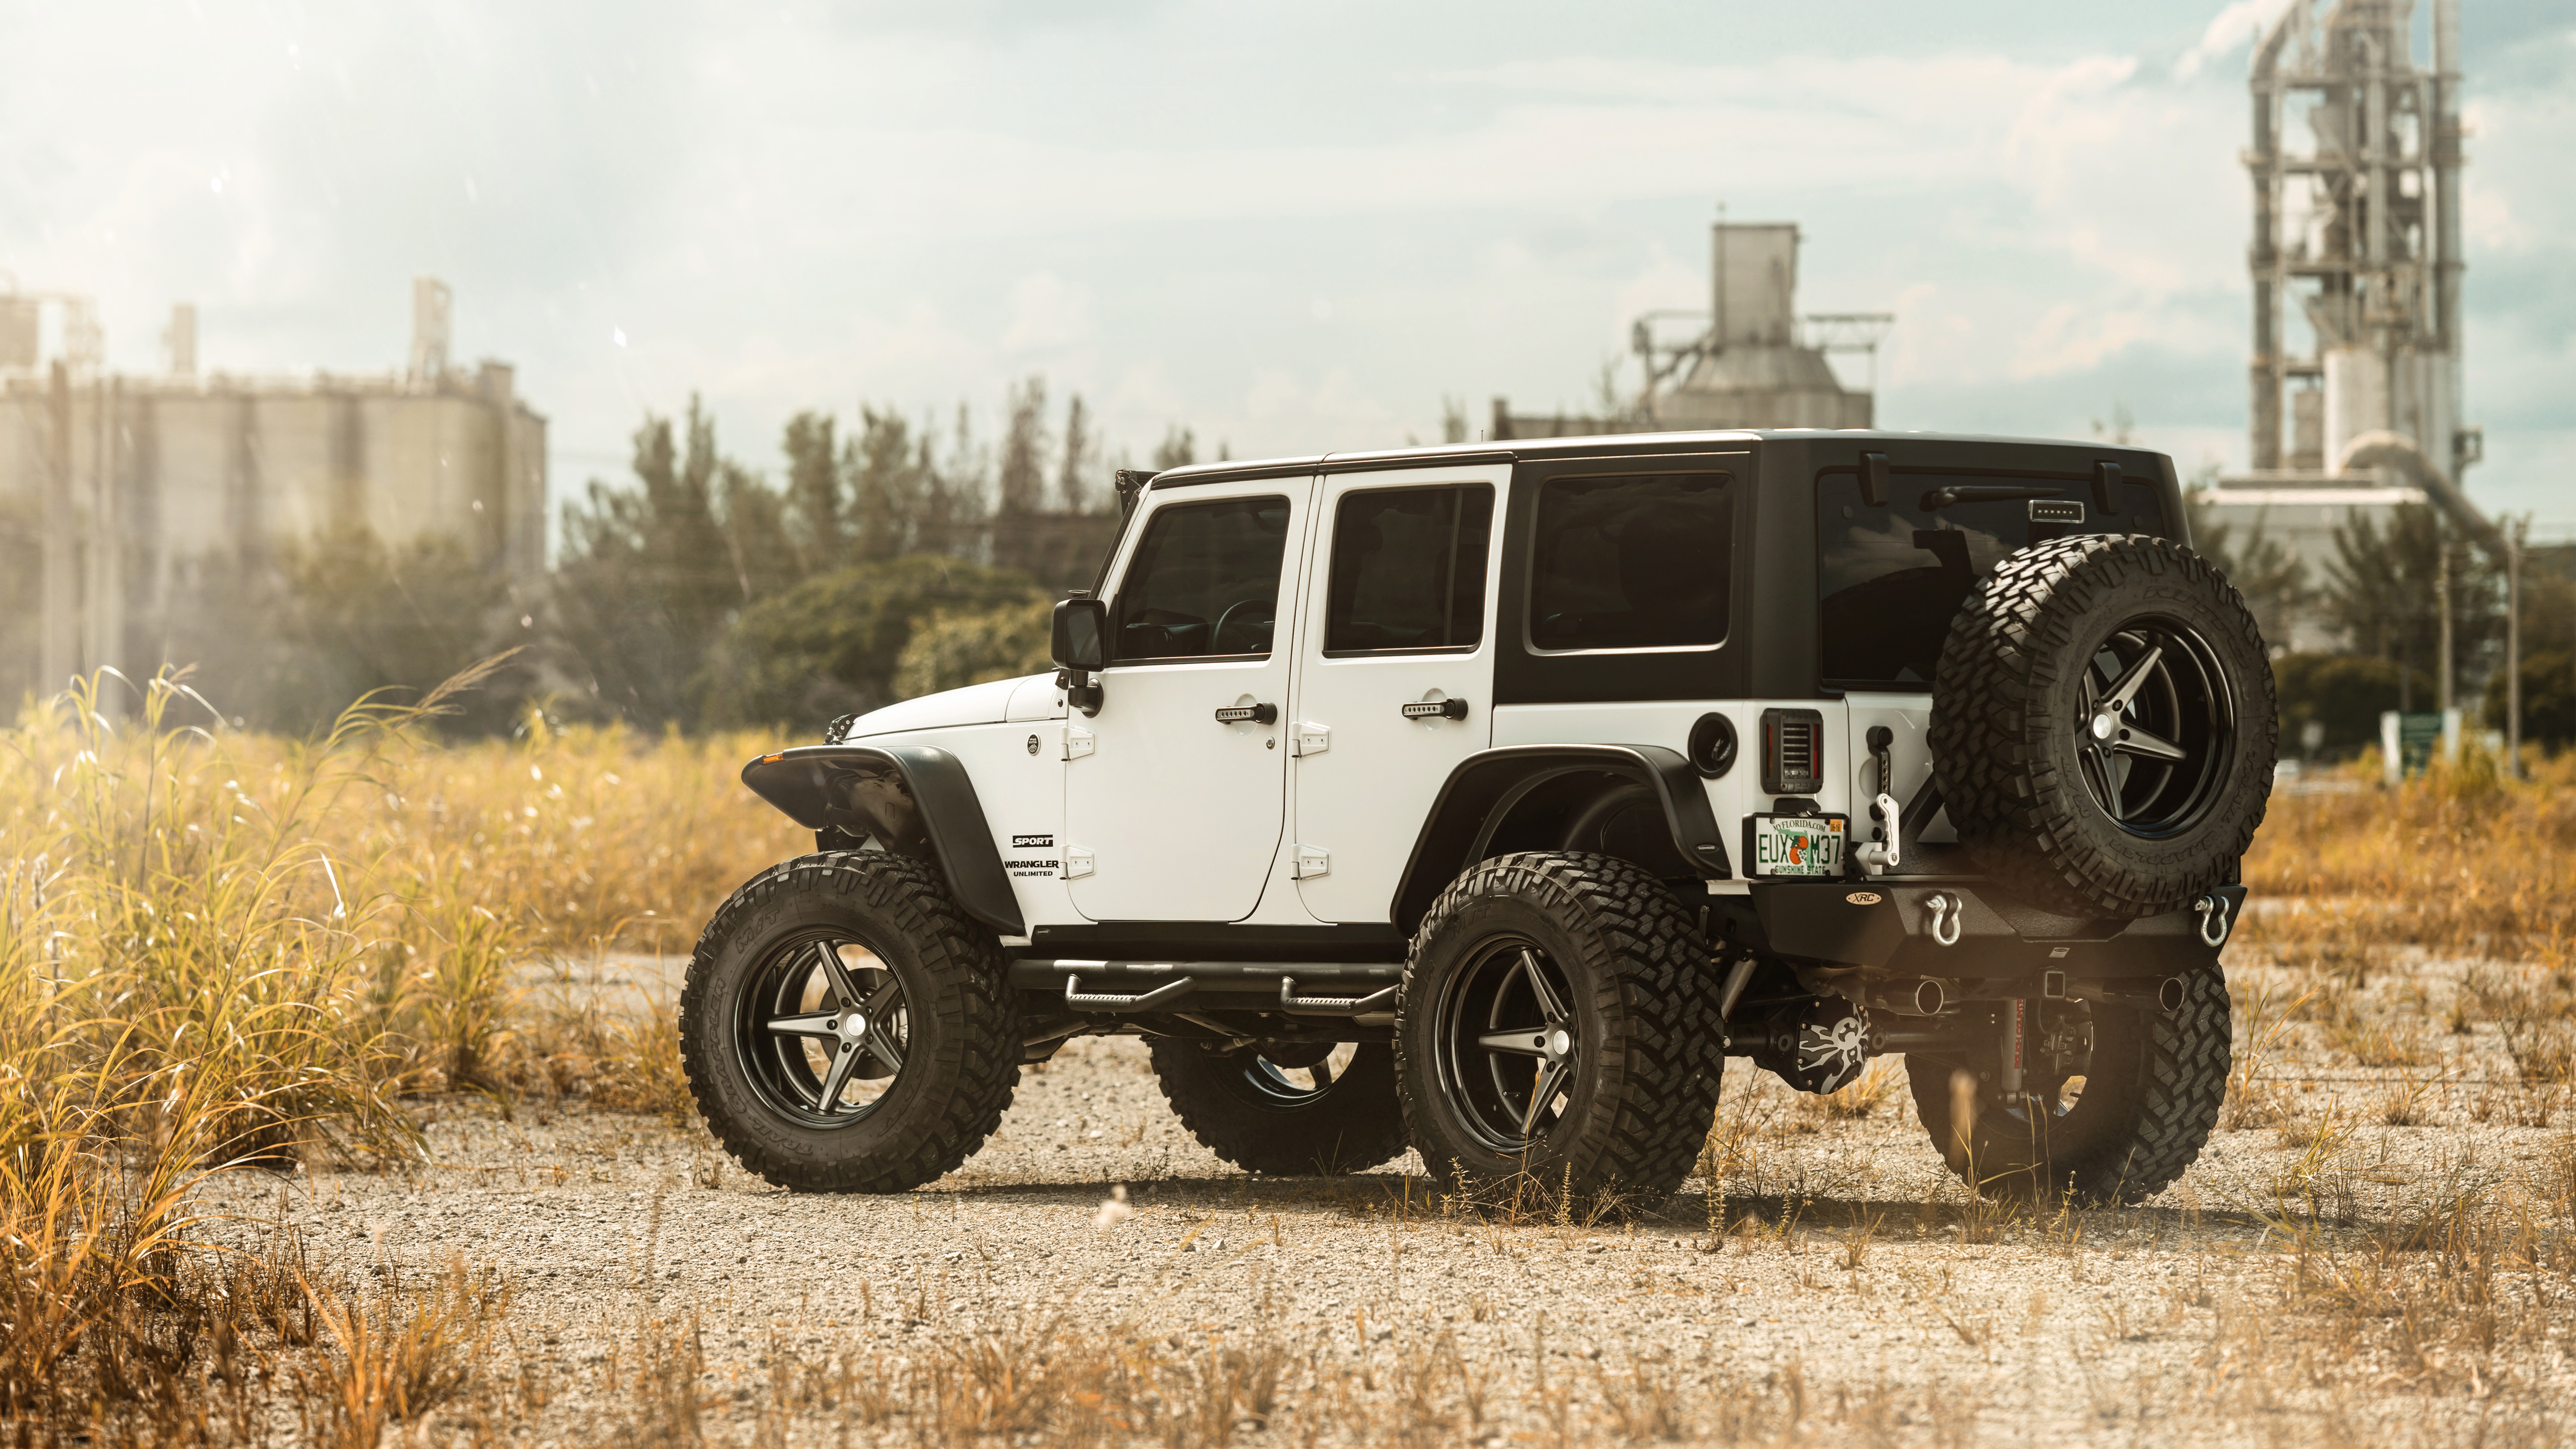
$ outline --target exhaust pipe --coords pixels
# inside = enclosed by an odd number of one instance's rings
[[[1941,1015],[1951,1000],[1952,986],[1940,979],[1925,977],[1910,982],[1901,980],[1889,982],[1870,994],[1869,1004],[1872,1009],[1902,1015],[1929,1017]]]
[[[2158,986],[2156,995],[2159,1006],[2168,1015],[2178,1012],[2186,1002],[2188,993],[2186,983],[2181,976],[2166,977]]]

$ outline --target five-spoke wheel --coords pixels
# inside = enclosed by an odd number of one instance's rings
[[[2232,696],[2211,646],[2191,629],[2159,621],[2141,621],[2110,636],[2085,665],[2079,684],[2078,760],[2088,794],[2111,819],[2132,834],[2151,837],[2186,828],[2196,822],[2225,776],[2233,714]]]
[[[903,1070],[909,1022],[901,983],[867,944],[834,933],[783,943],[764,964],[743,976],[736,1014],[744,1072],[762,1096],[781,1112],[823,1126],[847,1125],[870,1112]]]
[[[1520,1153],[1558,1119],[1578,1067],[1578,1027],[1565,974],[1533,941],[1503,936],[1490,942],[1465,969],[1451,977],[1437,1007],[1440,1079],[1445,1094],[1484,1144],[1500,1155]]]
[[[1553,850],[1497,856],[1470,867],[1433,904],[1416,935],[1397,1024],[1398,1080],[1415,1145],[1434,1176],[1493,1184],[1529,1176],[1553,1189],[1661,1193],[1678,1186],[1697,1158],[1713,1116],[1724,1052],[1708,946],[1679,900],[1659,878],[1632,862],[1604,855]]]
[[[692,1093],[716,1137],[744,1166],[773,1184],[801,1190],[904,1191],[936,1178],[958,1165],[994,1129],[1013,1092],[1022,1051],[1017,997],[1006,989],[994,936],[962,915],[933,868],[890,852],[827,852],[785,863],[755,877],[722,906],[697,944],[681,999],[681,1049]]]

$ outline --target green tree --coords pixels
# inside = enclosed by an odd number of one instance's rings
[[[2562,749],[2576,742],[2576,655],[2560,648],[2526,653],[2521,662],[2522,686],[2522,732],[2524,740]],[[2507,673],[2500,668],[2489,677],[2483,700],[2483,715],[2487,726],[2500,732],[2507,728]]]
[[[836,445],[836,423],[831,416],[808,411],[798,413],[787,422],[781,444],[787,459],[786,503],[792,532],[804,556],[807,573],[827,570],[843,564],[845,503],[844,460]]]
[[[1096,465],[1088,411],[1081,396],[1075,393],[1069,401],[1058,490],[1062,510],[1069,515],[1081,515],[1090,511],[1091,488],[1089,478]]]
[[[2502,590],[2499,572],[2428,505],[2406,504],[2393,509],[2384,528],[2367,514],[2357,514],[2335,531],[2336,554],[2322,602],[2327,617],[2355,649],[2395,663],[2406,686],[2405,708],[2431,709],[2436,698],[2416,698],[2411,686],[2415,671],[2432,672],[2437,665],[2440,623],[2439,586],[2444,557],[2448,557],[2455,668],[2470,678],[2485,671],[2479,667],[2502,643]]]
[[[696,726],[700,717],[692,685],[705,667],[707,652],[729,621],[773,574],[752,568],[759,545],[744,550],[727,534],[726,518],[753,519],[763,534],[774,520],[749,492],[740,469],[728,470],[717,452],[713,423],[693,396],[685,423],[685,452],[675,443],[671,420],[649,415],[633,439],[636,488],[615,488],[593,479],[583,502],[567,505],[563,519],[563,549],[552,592],[554,619],[567,673],[584,684],[602,712],[652,725]]]
[[[942,610],[916,625],[899,658],[892,683],[896,698],[910,698],[975,684],[1045,672],[1051,668],[1051,607],[1042,598],[979,611]]]
[[[2317,750],[2328,757],[2347,755],[2379,739],[2379,714],[2399,708],[2402,693],[2421,699],[2430,692],[2430,678],[2419,671],[2407,690],[2401,690],[2397,664],[2385,659],[2336,653],[2294,653],[2278,656],[2272,661],[2279,711],[2281,747],[2284,753],[2305,753],[2304,732],[2312,721],[2323,728]]]
[[[1025,574],[942,556],[920,554],[856,565],[816,577],[744,610],[714,654],[702,693],[710,722],[784,725],[815,730],[838,714],[877,708],[900,698],[895,679],[915,629],[939,614],[978,615],[1013,607],[1037,613],[1049,603],[1043,591]]]

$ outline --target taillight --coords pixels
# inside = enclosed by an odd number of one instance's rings
[[[1761,722],[1763,790],[1770,794],[1804,795],[1817,793],[1821,785],[1823,764],[1823,720],[1819,710],[1774,708],[1764,711]]]

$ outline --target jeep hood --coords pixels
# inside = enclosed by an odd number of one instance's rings
[[[914,730],[999,723],[1012,717],[1011,704],[1014,694],[1035,681],[1051,682],[1051,676],[1036,675],[1019,678],[998,680],[914,698],[863,715],[854,722],[845,738],[851,739]]]

